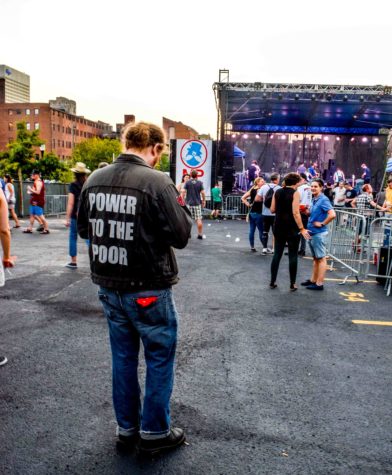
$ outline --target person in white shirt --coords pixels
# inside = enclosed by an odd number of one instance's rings
[[[306,230],[308,222],[308,212],[310,208],[312,201],[312,196],[310,182],[309,184],[304,173],[301,173],[301,183],[297,190],[300,196],[300,203],[299,207],[303,226]],[[306,253],[306,240],[301,234],[300,245],[298,255],[304,257]]]
[[[333,180],[335,184],[337,184],[341,181],[345,182],[345,175],[341,168],[337,167],[337,169],[334,174],[333,176]]]
[[[333,189],[333,206],[336,207],[345,207],[346,191],[344,184],[344,181],[339,181],[339,185]]]
[[[281,187],[279,184],[280,175],[276,173],[272,173],[270,178],[270,182],[262,186],[258,192],[255,199],[256,202],[261,201],[263,202],[262,220],[263,224],[263,231],[262,246],[263,244],[262,254],[264,255],[273,253],[273,249],[268,247],[268,238],[270,229],[272,229],[274,222],[275,218],[275,214],[271,212],[270,207],[272,202],[272,198],[270,190],[272,189],[273,193]]]

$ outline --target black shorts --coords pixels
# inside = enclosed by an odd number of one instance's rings
[[[213,209],[216,210],[221,210],[222,208],[222,203],[221,201],[219,202],[214,201],[213,204]]]

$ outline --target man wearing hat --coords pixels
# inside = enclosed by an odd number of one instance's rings
[[[65,266],[71,269],[77,269],[77,214],[79,203],[79,199],[82,188],[87,178],[87,175],[91,173],[84,163],[78,161],[71,170],[74,174],[75,180],[69,186],[68,200],[66,214],[66,226],[70,228],[69,239],[69,254],[72,260]]]
[[[45,186],[43,180],[41,179],[39,171],[33,170],[31,173],[31,177],[33,181],[33,185],[27,187],[27,193],[31,195],[30,200],[30,217],[29,219],[30,225],[22,232],[27,233],[33,233],[33,228],[35,218],[43,228],[40,232],[40,234],[49,234],[48,224],[45,218],[43,209],[45,204]]]

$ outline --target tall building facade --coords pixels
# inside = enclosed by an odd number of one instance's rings
[[[112,133],[112,126],[106,123],[99,121],[97,122],[51,107],[49,103],[32,103],[28,102],[20,103],[12,103],[0,104],[0,151],[6,151],[8,143],[16,140],[17,122],[25,122],[28,130],[40,130],[39,136],[45,143],[45,153],[53,152],[62,159],[67,159],[71,157],[74,146],[79,143],[87,139],[94,137],[101,137]]]
[[[0,104],[5,103],[26,103],[30,102],[30,76],[6,65],[0,65]]]
[[[199,139],[199,135],[197,131],[181,122],[177,122],[167,118],[163,116],[162,121],[162,127],[166,134],[167,140],[176,139],[188,139],[192,140],[195,139]]]

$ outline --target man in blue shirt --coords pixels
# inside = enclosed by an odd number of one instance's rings
[[[311,278],[301,284],[310,290],[323,290],[324,279],[327,266],[326,257],[327,253],[326,246],[326,241],[328,233],[327,225],[337,216],[329,199],[323,193],[324,182],[320,179],[314,179],[311,184],[312,202],[307,229],[310,235],[309,245],[313,258],[313,270]]]
[[[371,180],[371,172],[369,167],[364,163],[361,166],[363,172],[361,176],[361,177],[364,181],[364,184],[369,184]]]

